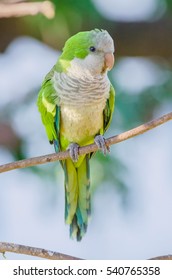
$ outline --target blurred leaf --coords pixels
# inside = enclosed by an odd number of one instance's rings
[[[127,170],[124,164],[117,157],[112,155],[112,154],[105,156],[100,152],[97,152],[96,154],[90,162],[91,170],[91,179],[93,180],[92,187],[94,193],[94,189],[98,187],[101,183],[105,184],[106,183],[110,183],[115,189],[124,194],[128,193],[127,192],[127,187],[123,182],[123,175]]]
[[[56,14],[54,19],[50,20],[46,19],[43,15],[38,15],[33,18],[29,17],[22,19],[26,24],[26,28],[31,28],[34,36],[40,39],[46,43],[56,48],[61,49],[68,38],[79,31],[88,29],[88,26],[92,25],[92,28],[96,28],[97,25],[101,18],[100,14],[98,12],[94,6],[91,0],[84,1],[76,0],[75,1],[71,0],[52,0],[56,8]]]
[[[139,94],[135,94],[133,95],[126,93],[122,92],[118,92],[117,94],[116,101],[116,105],[118,111],[119,109],[121,119],[120,126],[121,124],[120,130],[121,128],[124,130],[132,128],[138,125],[148,121],[152,119],[155,111],[156,110],[165,103],[170,101],[171,103],[172,99],[172,78],[171,76],[167,83],[161,86],[157,87],[158,86],[152,87],[148,89]]]
[[[170,12],[171,14],[172,10],[172,0],[165,0],[165,1],[167,5],[168,12]]]

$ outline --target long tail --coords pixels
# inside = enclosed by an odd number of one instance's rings
[[[66,223],[70,225],[70,236],[77,239],[79,242],[87,231],[88,217],[90,216],[91,212],[90,188],[90,183],[89,160],[90,155],[86,155],[83,160],[79,167],[76,168],[74,164],[71,159],[66,159],[63,166],[65,174],[65,219]]]

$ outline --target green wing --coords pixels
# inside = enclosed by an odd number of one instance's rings
[[[106,104],[105,108],[103,112],[104,120],[104,122],[103,135],[104,133],[109,127],[112,120],[113,110],[114,112],[115,100],[115,91],[112,85],[110,87],[110,93],[109,98],[106,102]]]
[[[37,103],[38,109],[41,115],[42,121],[45,127],[47,136],[51,144],[54,143],[58,145],[60,120],[60,109],[56,104],[55,100],[57,97],[56,93],[51,80],[53,76],[54,72],[54,66],[51,71],[48,73],[43,82],[38,97]]]

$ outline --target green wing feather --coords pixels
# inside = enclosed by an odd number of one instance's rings
[[[56,100],[56,93],[51,80],[53,76],[55,67],[53,67],[51,71],[47,74],[42,84],[42,86],[38,95],[38,98],[37,103],[38,109],[41,115],[42,121],[45,127],[48,139],[51,144],[55,142],[58,146],[59,137],[60,123],[60,107],[56,105],[55,98]]]
[[[115,101],[115,91],[112,85],[111,84],[110,89],[109,99],[107,99],[105,108],[103,112],[103,115],[104,119],[103,117],[104,122],[103,133],[101,134],[105,134],[104,133],[109,127],[112,120],[112,116],[114,111]]]

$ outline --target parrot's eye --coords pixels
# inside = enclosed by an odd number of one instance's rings
[[[92,46],[88,49],[92,52],[95,52],[96,50],[97,49],[93,46]]]

